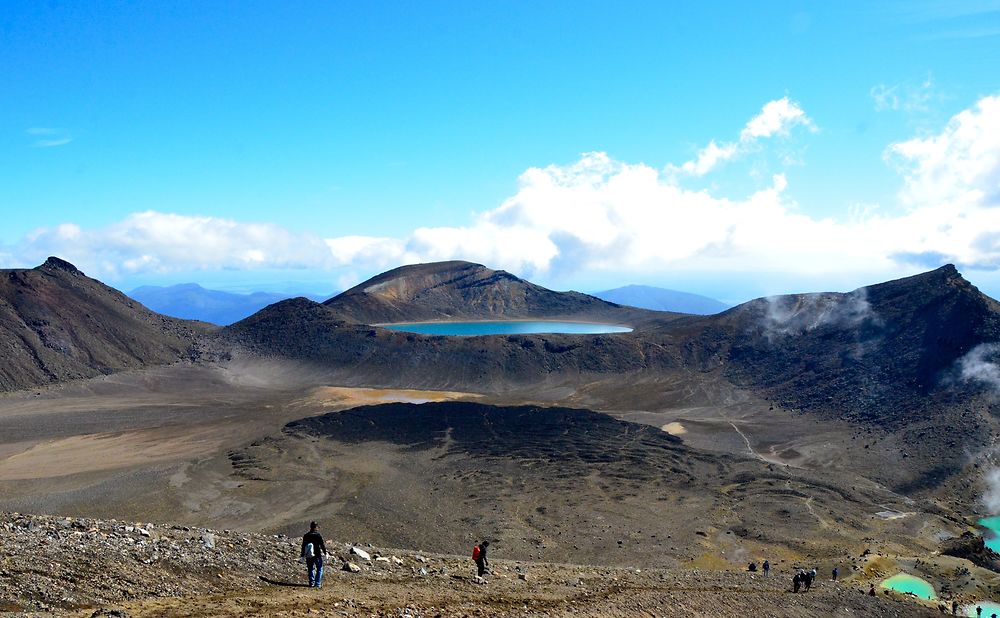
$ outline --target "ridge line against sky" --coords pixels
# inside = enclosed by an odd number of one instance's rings
[[[0,234],[0,267],[33,266],[52,253],[121,288],[192,281],[223,289],[341,290],[375,273],[405,263],[455,258],[481,262],[560,289],[598,289],[638,282],[683,289],[735,302],[774,293],[856,287],[955,262],[968,278],[995,297],[1000,288],[1000,78],[976,68],[1000,62],[1000,2],[816,4],[801,2],[665,7],[554,2],[538,8],[487,3],[478,6],[306,5],[280,12],[262,3],[235,13],[183,1],[174,7],[88,7],[14,3],[0,43],[0,92],[0,204],[7,224]]]

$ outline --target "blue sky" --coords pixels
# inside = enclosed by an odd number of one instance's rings
[[[117,287],[190,281],[231,289],[296,287],[329,292],[402,262],[462,257],[508,269],[557,288],[595,289],[636,282],[676,287],[731,300],[804,289],[845,289],[954,260],[984,291],[1000,294],[994,231],[1000,238],[997,116],[993,103],[1000,88],[1000,1],[911,2],[803,2],[599,3],[595,2],[301,3],[6,3],[0,22],[0,266],[30,265],[56,252]],[[701,172],[684,171],[712,142],[727,153]],[[967,221],[967,229],[945,230],[953,220]]]

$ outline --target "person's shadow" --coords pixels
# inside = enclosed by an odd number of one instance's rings
[[[309,585],[300,583],[291,582],[275,580],[262,576],[258,577],[263,581],[269,584],[278,586],[291,587],[309,587]]]

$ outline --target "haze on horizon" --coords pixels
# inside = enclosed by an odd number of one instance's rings
[[[240,5],[239,10],[193,2],[139,7],[10,2],[0,37],[0,209],[0,268],[32,266],[55,254],[120,289],[194,281],[211,288],[330,292],[401,264],[451,259],[476,261],[557,289],[600,290],[636,282],[678,289],[736,302],[774,293],[847,289],[955,263],[968,279],[996,298],[1000,292],[1000,83],[992,67],[1000,62],[1000,1],[959,2],[701,3],[697,6],[552,2],[538,6],[486,3]]]

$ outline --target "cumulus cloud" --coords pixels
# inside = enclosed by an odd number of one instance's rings
[[[334,261],[327,246],[319,236],[293,233],[277,225],[266,223],[248,223],[215,217],[178,215],[149,211],[132,214],[124,220],[103,228],[89,230],[72,223],[37,230],[28,235],[16,251],[29,262],[38,263],[49,255],[58,255],[73,262],[86,271],[105,276],[114,276],[143,272],[162,272],[219,269],[275,268],[304,268],[327,267]]]
[[[591,270],[630,271],[669,268],[736,271],[779,270],[802,272],[849,267],[868,267],[880,257],[871,249],[876,235],[861,223],[842,225],[828,219],[814,219],[800,213],[795,202],[785,196],[788,180],[781,174],[773,176],[771,184],[741,199],[730,199],[680,187],[666,174],[646,165],[617,162],[604,153],[587,153],[572,165],[530,169],[522,175],[518,192],[495,209],[481,215],[471,226],[417,230],[407,242],[407,253],[433,259],[467,256],[527,274],[555,270]]]
[[[900,197],[903,204],[911,209],[906,218],[921,233],[912,238],[907,250],[915,254],[936,252],[962,264],[983,269],[997,269],[1000,265],[1000,191],[1000,95],[981,98],[975,106],[954,116],[941,133],[893,144],[886,151],[886,158],[900,170],[904,179],[904,187]]]
[[[919,204],[923,202],[988,206],[1000,206],[1000,95],[980,99],[972,109],[964,110],[951,119],[943,131],[936,135],[913,139],[891,145],[887,151],[887,158],[899,165],[904,174],[905,186],[904,198],[908,204]]]
[[[724,144],[720,147],[713,139],[707,146],[700,150],[696,159],[684,163],[680,169],[684,172],[696,176],[703,176],[709,172],[721,163],[734,158],[739,152],[739,146],[735,143]]]
[[[679,168],[667,167],[694,176],[702,176],[711,171],[721,163],[733,159],[752,148],[761,139],[776,136],[787,136],[794,127],[803,125],[815,131],[815,125],[799,105],[786,98],[771,101],[764,105],[760,113],[752,118],[741,131],[738,141],[719,145],[713,140],[699,152],[696,158],[683,164]]]
[[[985,97],[970,109],[957,114],[940,133],[889,145],[885,154],[904,179],[898,208],[853,210],[843,219],[810,217],[788,194],[788,179],[782,174],[773,175],[770,185],[739,199],[686,188],[671,171],[614,160],[604,153],[587,153],[571,164],[532,168],[521,175],[518,191],[494,210],[480,214],[470,226],[420,229],[404,240],[401,254],[405,260],[467,257],[528,274],[553,270],[578,269],[629,272],[670,268],[691,271],[824,273],[829,272],[899,272],[901,267],[924,268],[949,261],[971,268],[1000,268],[1000,111],[1000,97]],[[768,104],[741,131],[741,142],[776,135],[798,125],[811,125],[806,113],[785,98]]]
[[[296,233],[276,225],[154,212],[138,213],[105,228],[86,229],[72,223],[36,231],[13,248],[2,248],[21,262],[36,263],[49,254],[61,255],[98,276],[146,272],[270,268],[348,269],[354,272],[369,272],[408,263],[466,258],[527,276],[570,273],[574,271],[653,272],[669,269],[690,272],[773,272],[814,276],[829,273],[893,274],[935,266],[947,260],[971,268],[1000,268],[1000,97],[986,97],[953,118],[939,133],[890,144],[884,155],[901,176],[902,188],[895,208],[852,209],[842,218],[816,217],[805,214],[791,195],[787,176],[776,173],[748,195],[732,196],[686,187],[679,167],[660,168],[616,160],[602,152],[585,153],[569,164],[530,168],[520,176],[516,192],[496,207],[476,214],[465,226],[421,227],[399,237]],[[812,123],[800,107],[786,98],[769,103],[742,128],[734,152],[741,153],[747,145]],[[731,157],[728,144],[710,143],[711,150],[694,162],[693,175]]]
[[[787,135],[792,127],[803,125],[810,127],[815,126],[799,105],[784,97],[784,98],[768,102],[759,114],[749,121],[740,134],[740,141],[745,142],[761,138],[767,138],[776,135]]]

